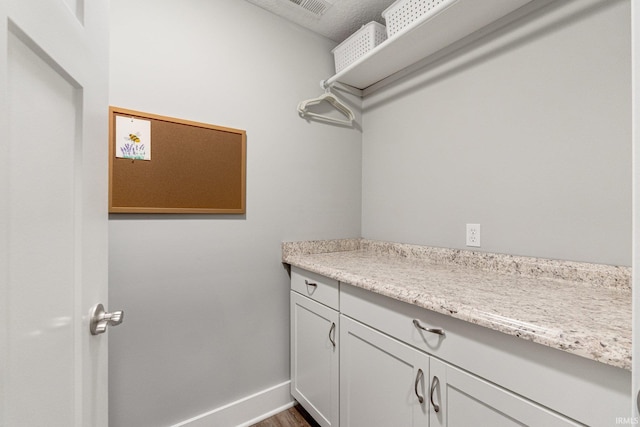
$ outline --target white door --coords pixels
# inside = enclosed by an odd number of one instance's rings
[[[323,427],[338,427],[339,383],[339,356],[338,345],[339,315],[337,311],[310,299],[291,290],[291,394],[312,416]]]
[[[93,304],[107,301],[107,122],[108,100],[108,0],[0,0],[0,405],[0,426],[107,426],[107,335],[92,336],[89,332],[89,312]]]
[[[430,359],[431,378],[429,382],[428,399],[431,405],[430,422],[430,427],[463,427],[475,425],[484,425],[494,427],[519,427],[523,426],[568,427],[581,425],[493,384],[434,358]]]
[[[405,427],[427,427],[429,423],[429,400],[427,396],[427,382],[429,378],[429,356],[346,316],[340,315],[340,427],[400,426]]]

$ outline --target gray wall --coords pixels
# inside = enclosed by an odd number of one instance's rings
[[[289,380],[289,278],[280,261],[280,243],[284,240],[328,239],[360,236],[361,131],[308,122],[297,117],[297,102],[321,94],[319,81],[331,74],[333,63],[329,52],[334,43],[289,24],[247,2],[235,0],[111,0],[111,105],[247,130],[247,216],[110,215],[110,307],[126,310],[126,322],[110,334],[110,426],[163,426],[182,421],[280,383]]]
[[[631,146],[630,1],[607,0],[569,16],[564,11],[575,4],[588,5],[595,2],[582,0],[578,2],[557,2],[561,7],[520,24],[517,29],[475,44],[474,50],[453,56],[365,98],[363,106],[363,237],[452,248],[465,248],[465,223],[481,223],[482,250],[495,252],[624,265],[631,264]]]
[[[239,0],[112,0],[111,105],[248,130],[247,216],[111,215],[110,220],[110,307],[127,311],[127,323],[110,333],[110,414],[112,426],[153,426],[177,423],[289,379],[288,277],[280,262],[280,241],[364,236],[368,238],[464,249],[465,222],[481,223],[483,247],[485,251],[630,265],[631,223],[631,149],[629,1],[612,0],[568,18],[559,9],[475,45],[474,51],[457,54],[367,97],[360,131],[306,122],[297,117],[295,104],[318,93],[320,80],[332,74],[331,43]]]

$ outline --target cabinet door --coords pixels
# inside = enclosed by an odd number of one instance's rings
[[[309,413],[322,427],[338,427],[338,391],[339,360],[338,356],[339,320],[338,312],[324,305],[314,301],[291,290],[291,394]]]
[[[431,374],[428,393],[431,408],[430,420],[432,426],[465,427],[474,425],[501,427],[542,426],[546,427],[561,426],[577,426],[581,425],[546,409],[534,403],[484,380],[436,359],[432,358],[430,362]]]
[[[340,371],[340,422],[342,427],[399,427],[428,426],[428,400],[426,396],[426,383],[429,377],[429,357],[423,353],[341,314],[340,321],[341,330]]]

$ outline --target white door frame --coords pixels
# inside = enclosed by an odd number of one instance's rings
[[[632,340],[633,349],[632,376],[632,415],[636,424],[640,419],[640,411],[638,399],[640,395],[640,284],[640,3],[636,0],[631,0],[631,26],[632,84],[632,190],[632,287],[633,309]]]
[[[3,344],[8,342],[8,333],[6,325],[8,325],[8,283],[9,279],[8,264],[8,222],[1,220],[8,217],[8,188],[9,176],[8,172],[9,166],[8,158],[9,154],[8,145],[0,143],[0,378],[6,378],[8,366],[8,348]],[[3,66],[0,69],[0,139],[6,139],[8,124],[8,113],[7,94],[5,90],[7,77],[5,71],[7,67]],[[0,380],[0,426],[6,426],[5,414],[7,413],[5,406],[7,401],[5,397],[8,392],[6,382]],[[7,22],[0,21],[0,58],[7,58]],[[0,1],[0,16],[6,16],[7,1]]]

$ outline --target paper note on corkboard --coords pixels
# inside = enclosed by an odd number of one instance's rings
[[[151,122],[148,120],[143,120],[130,117],[116,116],[116,146],[115,153],[116,157],[140,160],[151,160]]]

